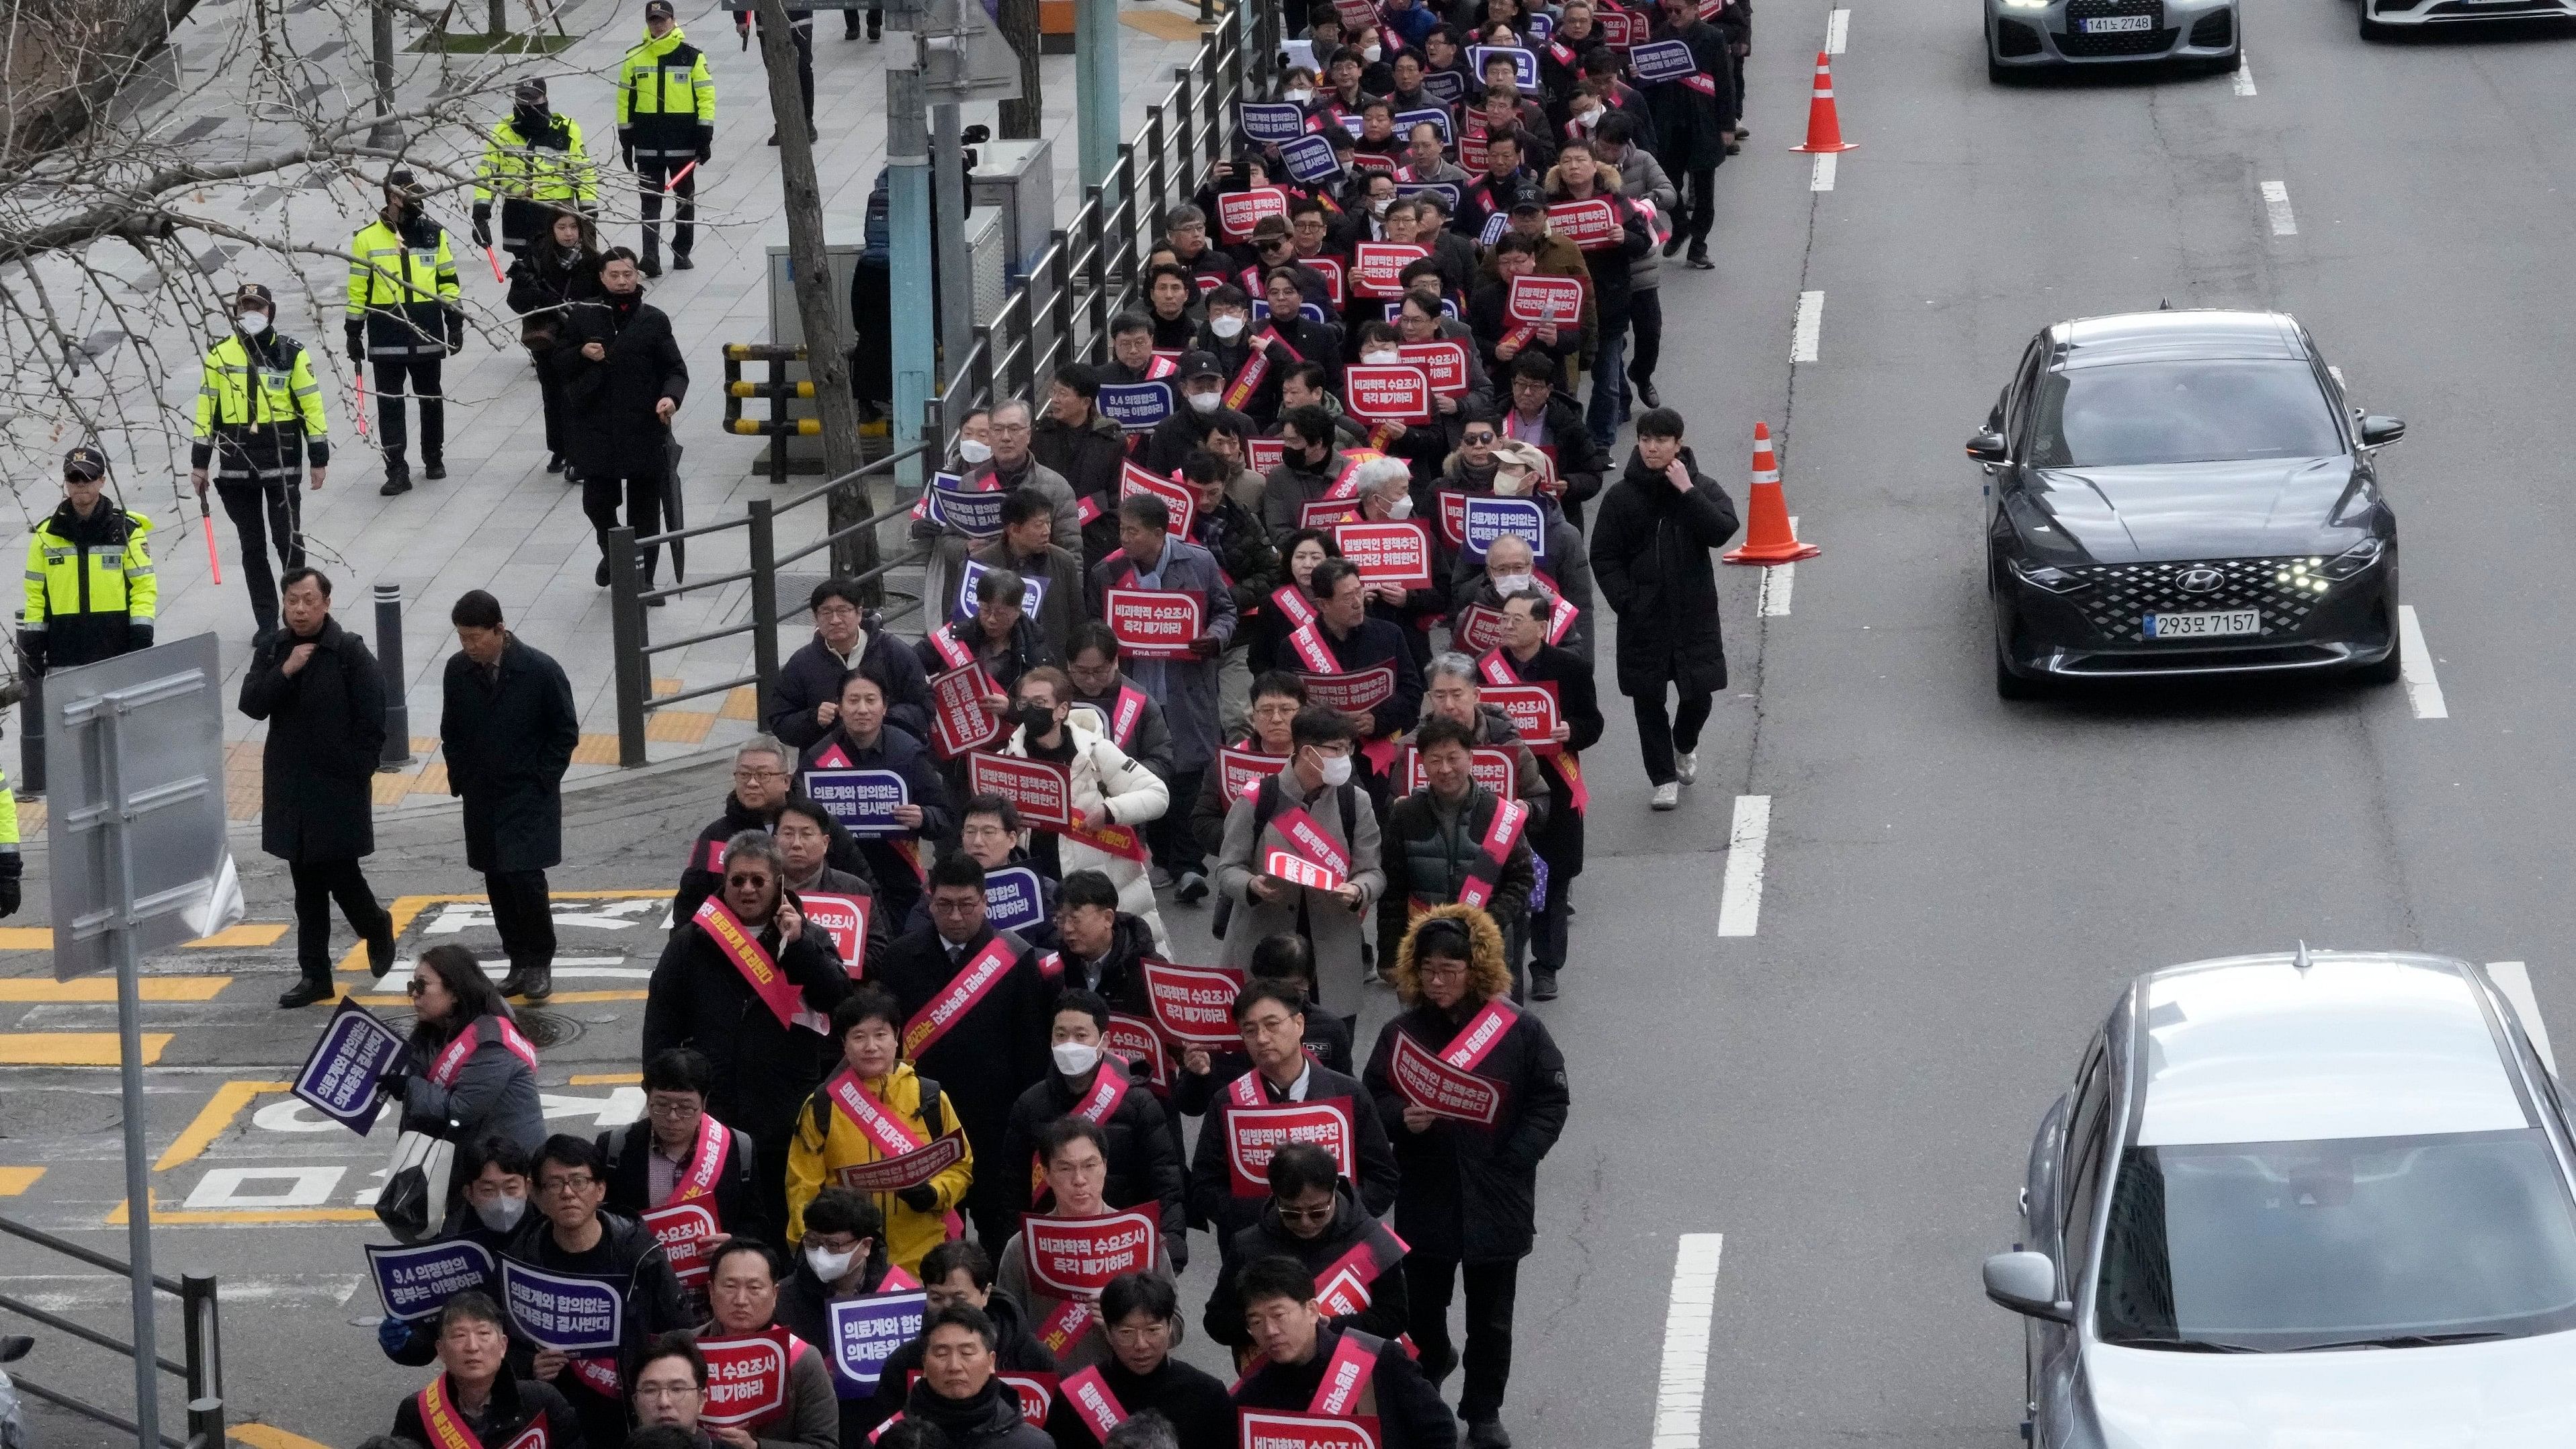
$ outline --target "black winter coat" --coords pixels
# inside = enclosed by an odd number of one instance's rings
[[[1564,749],[1578,756],[1598,743],[1606,724],[1599,708],[1593,666],[1571,650],[1544,644],[1528,661],[1509,661],[1522,682],[1555,684],[1560,718],[1571,730]],[[1565,771],[1565,754],[1540,753],[1536,759],[1555,797],[1555,804],[1530,833],[1531,847],[1548,862],[1552,891],[1557,883],[1570,881],[1583,870],[1585,857],[1585,816],[1572,807],[1573,792]]]
[[[570,1254],[555,1243],[550,1220],[531,1210],[503,1252],[506,1257],[549,1272],[606,1279],[624,1289],[624,1311],[617,1352],[621,1382],[631,1385],[646,1343],[661,1333],[693,1327],[665,1251],[654,1237],[631,1217],[607,1211],[597,1214],[603,1237],[590,1251]],[[560,1375],[555,1385],[579,1416],[590,1445],[622,1443],[628,1426],[625,1402],[590,1389],[571,1372]],[[508,1357],[511,1370],[525,1377],[534,1353],[531,1345],[514,1341]]]
[[[996,1289],[990,1292],[984,1310],[995,1326],[998,1342],[995,1357],[998,1372],[1056,1373],[1059,1366],[1054,1356],[1030,1331],[1024,1311],[1008,1294]],[[922,1368],[926,1344],[917,1336],[895,1349],[883,1362],[876,1395],[865,1402],[863,1434],[905,1408],[912,1375]],[[849,1418],[845,1415],[844,1445],[856,1449],[857,1442],[847,1437]]]
[[[1456,1418],[1404,1349],[1391,1341],[1379,1345],[1372,1385],[1381,1449],[1455,1449],[1458,1431]],[[1346,1329],[1320,1328],[1313,1351],[1305,1362],[1292,1365],[1267,1362],[1247,1375],[1232,1395],[1237,1407],[1305,1413]]]
[[[748,1134],[725,1124],[733,1138],[715,1190],[713,1207],[722,1233],[774,1243],[783,1241],[765,1220],[759,1183],[761,1172],[784,1173],[784,1163],[762,1163]],[[638,1217],[663,1205],[650,1197],[652,1145],[650,1122],[642,1121],[598,1135],[597,1144],[608,1165],[606,1206],[617,1213]],[[684,1174],[689,1164],[684,1158],[680,1168]]]
[[[581,1443],[581,1425],[570,1403],[552,1385],[536,1379],[518,1379],[505,1368],[494,1382],[489,1400],[481,1416],[468,1416],[457,1410],[458,1416],[487,1448],[509,1444],[539,1418],[545,1419],[545,1443],[572,1449]],[[417,1393],[405,1397],[397,1407],[391,1434],[415,1445],[438,1444],[422,1422]],[[445,1390],[452,1409],[455,1405],[452,1379]]]
[[[662,397],[684,402],[689,373],[666,314],[635,294],[573,304],[567,311],[563,344],[546,354],[543,365],[552,368],[570,404],[570,458],[587,478],[662,480],[669,470],[669,428],[655,415],[655,405]],[[581,350],[590,341],[605,345],[605,360],[593,362]]]
[[[561,863],[561,782],[578,742],[578,717],[566,673],[554,659],[511,635],[503,648],[496,684],[460,650],[445,664],[440,735],[451,795],[462,796],[467,866],[476,871],[503,873],[542,870]]]
[[[1221,1247],[1230,1247],[1236,1235],[1255,1222],[1270,1197],[1233,1197],[1231,1171],[1226,1151],[1231,1095],[1222,1091],[1210,1093],[1192,1161],[1189,1188],[1192,1219],[1209,1224]],[[1391,1148],[1377,1100],[1358,1080],[1318,1064],[1309,1066],[1311,1077],[1304,1101],[1317,1102],[1335,1098],[1349,1098],[1361,1199],[1371,1213],[1382,1213],[1397,1199],[1399,1163]],[[1263,1101],[1277,1106],[1287,1100],[1263,1084]]]
[[[1591,438],[1578,405],[1561,390],[1552,393],[1541,414],[1546,435],[1545,450],[1552,453],[1554,471],[1563,489],[1556,499],[1565,520],[1580,532],[1583,526],[1583,505],[1598,496],[1615,462],[1610,453]],[[1498,383],[1497,390],[1507,414],[1510,408],[1508,384]],[[1503,420],[1508,432],[1509,416]]]
[[[718,818],[702,829],[690,849],[679,880],[671,909],[675,936],[687,926],[701,903],[721,886],[721,848],[737,834],[753,830],[768,832],[774,829],[775,817],[750,812],[729,790]],[[860,842],[835,821],[828,823],[827,867],[859,876],[870,884],[871,892],[882,897],[882,887]]]
[[[970,1399],[951,1401],[937,1394],[926,1379],[915,1383],[902,1404],[906,1421],[924,1421],[937,1429],[947,1449],[1054,1449],[1053,1442],[1043,1430],[1026,1422],[1019,1409],[1017,1391],[997,1378],[988,1380],[983,1389]]]
[[[1628,696],[1661,698],[1668,683],[1687,697],[1724,690],[1728,683],[1712,554],[1734,535],[1739,524],[1732,500],[1722,487],[1699,471],[1687,446],[1679,454],[1694,483],[1687,495],[1632,453],[1622,476],[1605,492],[1592,534],[1591,553],[1596,588],[1621,620],[1617,643],[1618,686]]]
[[[647,1062],[669,1047],[690,1046],[709,1058],[715,1084],[704,1106],[709,1114],[767,1146],[762,1156],[782,1173],[797,1110],[825,1075],[827,1064],[838,1056],[825,1036],[808,1029],[783,1025],[703,929],[684,919],[666,945],[650,979],[639,1060]],[[801,991],[805,1008],[828,1014],[850,991],[850,981],[819,930],[810,928],[783,948],[774,922],[759,929],[756,939]]]
[[[270,725],[262,753],[262,849],[298,865],[359,859],[372,854],[373,778],[385,741],[386,691],[381,669],[362,639],[327,615],[318,634],[304,640],[282,627],[254,655],[239,692],[239,712]],[[282,666],[293,649],[306,642],[316,647],[304,666],[290,677]]]
[[[1405,1277],[1398,1263],[1405,1249],[1379,1221],[1362,1208],[1349,1182],[1338,1183],[1334,1217],[1325,1231],[1313,1239],[1299,1238],[1282,1225],[1275,1200],[1264,1204],[1255,1223],[1239,1232],[1224,1252],[1220,1276],[1204,1310],[1203,1326],[1214,1341],[1239,1348],[1252,1342],[1243,1319],[1238,1283],[1242,1266],[1264,1257],[1285,1256],[1299,1263],[1323,1285],[1325,1270],[1363,1242],[1374,1242],[1381,1268],[1368,1284],[1369,1306],[1358,1314],[1333,1318],[1330,1325],[1393,1340],[1408,1330],[1410,1318]]]
[[[825,737],[803,751],[799,771],[813,767],[814,761],[836,746],[848,760],[850,769],[888,769],[904,777],[911,802],[922,809],[922,822],[915,833],[915,845],[952,839],[959,824],[946,776],[938,769],[926,744],[898,728],[881,728],[873,746],[859,746],[838,723]],[[844,867],[836,856],[830,864],[870,877],[880,910],[886,914],[891,930],[923,897],[922,876],[897,848],[894,838],[851,838],[851,854],[861,864]],[[845,833],[835,821],[836,843]]]
[[[1186,1262],[1185,1190],[1179,1145],[1164,1111],[1149,1089],[1142,1063],[1130,1072],[1130,1088],[1101,1130],[1107,1141],[1107,1176],[1103,1191],[1110,1208],[1121,1210],[1159,1204],[1166,1251],[1172,1250],[1176,1269]],[[979,1159],[976,1168],[978,1178],[989,1172],[1026,1186],[1034,1183],[1039,1140],[1045,1129],[1071,1112],[1079,1099],[1060,1074],[1051,1071],[1024,1091],[1011,1108],[1000,1155],[988,1163]]]
[[[1393,800],[1382,830],[1380,860],[1386,883],[1377,905],[1380,941],[1403,940],[1414,899],[1426,907],[1456,903],[1470,867],[1484,856],[1480,845],[1500,805],[1495,795],[1482,784],[1472,784],[1460,811],[1444,828],[1427,789]],[[1529,832],[1536,820],[1512,844],[1485,909],[1505,929],[1525,917],[1534,878]]]
[[[1655,135],[1652,152],[1678,184],[1689,170],[1715,169],[1725,158],[1725,141],[1740,111],[1734,87],[1734,60],[1722,31],[1707,22],[1697,20],[1676,30],[1658,16],[1652,25],[1652,41],[1680,39],[1690,47],[1699,74],[1713,83],[1713,92],[1705,92],[1681,79],[1640,85]]]
[[[1065,424],[1046,414],[1033,424],[1030,448],[1037,461],[1065,478],[1076,499],[1095,497],[1100,513],[1083,528],[1083,562],[1086,570],[1118,545],[1117,507],[1127,453],[1124,435],[1118,425],[1095,411],[1087,424],[1078,427]]]
[[[832,728],[818,722],[815,711],[824,702],[837,702],[840,683],[848,671],[818,635],[794,653],[782,664],[773,697],[776,704],[766,721],[770,734],[799,750],[818,742]],[[871,624],[855,667],[877,680],[887,697],[887,718],[922,740],[929,739],[931,702],[925,675],[912,646]]]
[[[939,1081],[979,1163],[968,1203],[1024,1211],[1028,1183],[1001,1166],[1011,1110],[1022,1093],[1052,1072],[1050,1041],[1055,985],[1041,974],[1036,949],[1023,946],[1013,966],[976,1005],[912,1061],[918,1071]],[[943,939],[933,930],[906,934],[891,949],[880,983],[893,991],[908,1023],[996,936],[988,926],[969,939],[952,968]]]
[[[1013,694],[1019,677],[1029,668],[1059,662],[1048,650],[1035,619],[1023,611],[1007,640],[988,643],[978,618],[970,617],[950,624],[952,636],[975,655],[1005,695]],[[918,663],[927,678],[952,672],[935,647],[927,637],[914,646]]]
[[[799,1253],[790,1272],[780,1285],[774,1321],[808,1343],[820,1346],[829,1345],[828,1309],[835,1295],[817,1276]],[[847,1446],[864,1446],[868,1429],[874,1428],[881,1418],[872,1397],[861,1396],[839,1400],[840,1443]],[[874,1261],[862,1279],[861,1294],[895,1291],[884,1283],[889,1267],[881,1239],[874,1249]]]
[[[1418,1134],[1401,1123],[1405,1101],[1388,1076],[1395,1033],[1402,1032],[1436,1054],[1446,1047],[1481,1004],[1464,1001],[1454,1014],[1425,1001],[1385,1024],[1364,1076],[1382,1114],[1395,1123],[1396,1155],[1403,1168],[1393,1225],[1414,1252],[1428,1258],[1481,1262],[1516,1260],[1532,1252],[1535,1234],[1535,1183],[1538,1164],[1556,1142],[1565,1124],[1571,1100],[1563,1057],[1540,1018],[1524,1011],[1475,1073],[1504,1084],[1501,1111],[1493,1128],[1442,1117]]]
[[[1590,276],[1599,339],[1621,336],[1628,326],[1631,302],[1631,265],[1654,247],[1654,237],[1641,212],[1615,190],[1601,193],[1596,186],[1596,198],[1610,201],[1620,218],[1622,228],[1619,240],[1610,246],[1584,250],[1581,254]],[[1548,198],[1552,204],[1566,199],[1552,192]]]
[[[1234,1449],[1239,1442],[1233,1408],[1225,1381],[1175,1357],[1168,1357],[1152,1374],[1139,1376],[1126,1369],[1113,1354],[1096,1365],[1104,1385],[1130,1418],[1151,1409],[1171,1422],[1177,1449]],[[1060,1391],[1056,1397],[1046,1426],[1058,1449],[1091,1449],[1100,1442]]]

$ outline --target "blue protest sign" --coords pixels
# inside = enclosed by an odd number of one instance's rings
[[[1293,103],[1245,103],[1240,108],[1240,125],[1246,139],[1256,144],[1279,145],[1307,134],[1307,117],[1303,108]]]
[[[1098,388],[1096,404],[1101,414],[1118,423],[1125,432],[1148,432],[1168,419],[1174,411],[1173,382],[1166,378],[1133,383],[1102,383]]]
[[[1421,124],[1429,124],[1434,126],[1444,147],[1451,143],[1452,133],[1449,114],[1444,108],[1424,108],[1399,113],[1393,117],[1395,135],[1410,138],[1414,127]]]
[[[1396,189],[1399,197],[1410,197],[1435,193],[1443,202],[1448,213],[1454,217],[1461,197],[1457,184],[1445,182],[1399,182]]]
[[[1473,75],[1481,80],[1486,75],[1486,63],[1489,58],[1499,56],[1509,57],[1514,67],[1514,84],[1525,92],[1536,92],[1539,88],[1537,59],[1534,51],[1517,47],[1475,46],[1469,48],[1469,60]]]
[[[1027,866],[1013,866],[987,872],[984,882],[989,924],[997,931],[1029,929],[1047,921],[1041,881],[1035,870]]]
[[[854,835],[866,837],[884,837],[908,834],[910,829],[896,821],[893,810],[909,802],[907,782],[899,772],[881,769],[821,769],[804,771],[805,793]]]
[[[1489,249],[1497,243],[1510,224],[1509,213],[1502,211],[1497,211],[1488,218],[1480,236],[1480,244]]]
[[[580,1356],[618,1348],[624,1296],[616,1285],[596,1278],[551,1273],[505,1258],[501,1265],[505,1312],[520,1335],[539,1347]]]
[[[837,1390],[848,1386],[861,1392],[841,1392],[843,1398],[859,1397],[876,1389],[885,1362],[897,1349],[918,1334],[927,1315],[925,1293],[917,1290],[870,1295],[833,1301],[827,1306],[828,1347]]]
[[[961,618],[973,615],[978,608],[977,585],[983,575],[993,570],[990,566],[971,559],[966,561],[961,571],[958,595],[953,602],[952,617]],[[1041,614],[1048,582],[1045,578],[1029,574],[1022,574],[1024,589],[1022,601],[1023,611],[1032,617]]]
[[[970,537],[990,537],[1001,533],[1003,504],[1006,494],[1000,489],[968,490],[956,476],[944,473],[936,476],[932,488],[935,515],[958,531]]]
[[[368,1244],[363,1247],[388,1317],[413,1322],[434,1316],[452,1296],[468,1291],[490,1292],[497,1269],[493,1255],[479,1243],[464,1239],[445,1239],[413,1246]]]
[[[1313,184],[1339,176],[1343,169],[1329,141],[1321,135],[1306,135],[1280,146],[1280,154],[1291,176],[1300,183]]]
[[[1555,22],[1545,11],[1534,11],[1522,18],[1526,39],[1533,45],[1545,44],[1553,37]]]
[[[1481,560],[1494,541],[1506,535],[1518,535],[1528,542],[1537,560],[1546,559],[1546,519],[1543,507],[1534,499],[1472,496],[1465,499],[1462,551],[1472,559]]]
[[[1465,93],[1466,81],[1464,76],[1452,69],[1427,72],[1423,79],[1422,88],[1424,92],[1447,104],[1455,105]]]
[[[351,997],[342,999],[290,1088],[292,1094],[363,1137],[368,1134],[379,1112],[378,1086],[385,1074],[403,1055],[404,1041]]]
[[[1645,83],[1675,81],[1698,73],[1698,65],[1687,43],[1677,38],[1634,47],[1630,53],[1631,66],[1639,81]]]

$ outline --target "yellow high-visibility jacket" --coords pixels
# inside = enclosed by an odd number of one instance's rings
[[[157,606],[157,581],[145,540],[153,525],[145,514],[121,510],[104,501],[89,519],[81,519],[67,500],[35,529],[28,546],[25,567],[25,609],[20,631],[24,645],[42,645],[49,667],[66,667],[94,662],[148,645]]]
[[[408,239],[380,216],[355,236],[349,249],[357,259],[350,268],[347,286],[346,319],[353,325],[363,322],[370,356],[443,355],[452,339],[450,316],[461,311],[461,287],[445,231],[423,221]]]
[[[617,123],[620,145],[630,147],[638,164],[656,161],[683,166],[713,140],[716,95],[703,51],[687,42],[683,31],[677,26],[658,39],[648,34],[626,53],[621,66],[617,102]]]
[[[204,359],[191,454],[191,468],[204,468],[219,455],[219,477],[242,480],[292,467],[300,455],[317,467],[328,465],[328,426],[321,393],[307,350],[296,339],[273,330],[254,347],[236,332],[216,343]]]

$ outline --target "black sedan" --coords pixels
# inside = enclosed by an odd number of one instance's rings
[[[1967,455],[1983,467],[1996,689],[2004,698],[2030,698],[2049,682],[2072,679],[2307,670],[2350,671],[2369,683],[2394,682],[2400,675],[2396,521],[2377,480],[2373,454],[2404,435],[2402,421],[2354,413],[2306,330],[2285,314],[2206,310],[2163,310],[2063,322],[2035,337]]]

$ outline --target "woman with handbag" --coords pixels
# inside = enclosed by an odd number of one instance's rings
[[[407,986],[418,1016],[398,1074],[386,1077],[384,1091],[401,1102],[403,1142],[396,1163],[418,1157],[432,1183],[445,1178],[444,1163],[432,1172],[415,1136],[450,1145],[477,1142],[496,1134],[532,1153],[547,1137],[535,1076],[537,1051],[516,1026],[510,1011],[469,948],[453,943],[432,947],[422,955]],[[440,1194],[425,1222],[425,1232],[434,1232],[463,1191],[460,1181]],[[396,1195],[389,1179],[386,1197]]]
[[[557,214],[547,231],[534,238],[509,269],[507,303],[521,319],[521,342],[528,350],[540,381],[549,473],[565,473],[568,484],[579,480],[568,462],[568,411],[563,386],[547,363],[547,355],[566,337],[565,314],[572,303],[599,298],[600,248],[592,222],[578,213]]]

